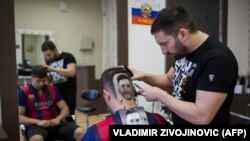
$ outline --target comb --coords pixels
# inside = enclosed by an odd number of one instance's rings
[[[133,77],[134,76],[132,72],[127,66],[128,65],[124,65],[124,67],[128,73],[130,77]]]

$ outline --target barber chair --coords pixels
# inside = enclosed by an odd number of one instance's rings
[[[84,104],[78,108],[77,107],[78,111],[79,111],[85,114],[86,116],[86,130],[89,126],[89,113],[97,110],[97,107],[92,104],[92,100],[93,101],[99,98],[100,93],[97,90],[93,89],[87,89],[89,90],[85,90],[81,92],[81,97],[82,99],[87,101],[86,104]]]

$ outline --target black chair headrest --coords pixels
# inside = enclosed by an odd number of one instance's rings
[[[32,73],[31,69],[18,69],[18,76],[31,76],[31,71]]]
[[[86,100],[90,101],[94,100],[98,98],[100,94],[99,91],[98,91],[94,89],[90,89],[82,91],[81,96],[81,98]]]

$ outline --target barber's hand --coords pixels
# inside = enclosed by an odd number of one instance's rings
[[[37,125],[43,127],[49,127],[50,125],[50,121],[48,120],[42,120],[38,122]]]
[[[117,67],[121,67],[126,69],[128,73],[131,73],[130,76],[132,80],[141,80],[143,78],[144,74],[144,73],[140,71],[129,67],[125,65],[120,65]]]
[[[43,68],[44,66],[47,70],[49,72],[53,71],[53,67],[52,67],[48,65],[43,65]]]
[[[129,68],[128,66],[128,68],[133,74],[134,75],[130,78],[133,80],[142,80],[144,76],[145,73],[136,69],[132,68]]]
[[[157,101],[159,100],[158,97],[161,93],[165,93],[166,92],[161,89],[157,87],[146,87],[141,89],[140,88],[139,93],[143,96],[144,96],[147,101]]]

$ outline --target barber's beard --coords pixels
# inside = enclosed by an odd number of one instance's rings
[[[57,56],[55,52],[53,55],[53,58],[49,59],[46,59],[46,63],[49,64],[49,63],[54,61],[58,56],[59,58],[58,54]]]
[[[176,53],[175,57],[174,55],[175,59],[179,59],[185,57],[187,54],[187,47],[177,38],[176,37],[175,44]]]

